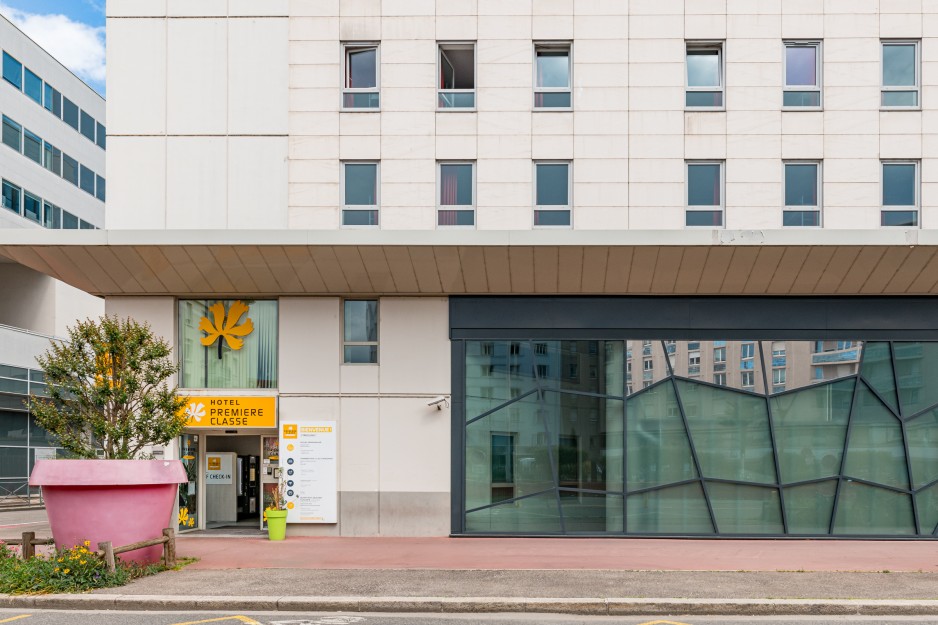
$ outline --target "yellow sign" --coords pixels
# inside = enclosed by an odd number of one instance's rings
[[[276,398],[271,396],[239,397],[191,396],[183,411],[187,417],[187,428],[229,428],[233,427],[252,428],[276,428]]]
[[[238,323],[242,316],[248,312],[249,306],[240,301],[235,301],[230,306],[226,316],[223,302],[217,302],[209,308],[213,318],[214,322],[205,317],[200,318],[199,329],[208,335],[200,339],[203,346],[208,347],[218,341],[218,359],[222,358],[222,344],[220,339],[223,337],[231,350],[240,350],[243,346],[244,341],[239,338],[250,334],[254,329],[252,320],[248,317],[240,326]]]
[[[286,438],[294,439],[298,437],[298,430],[296,424],[283,424],[283,438],[288,439]]]
[[[221,458],[217,456],[208,456],[207,459],[207,469],[210,471],[221,471]]]

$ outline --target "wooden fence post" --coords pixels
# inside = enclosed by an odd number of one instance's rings
[[[98,549],[103,552],[107,570],[111,573],[116,572],[116,564],[114,550],[111,541],[105,541],[98,543]]]
[[[164,566],[168,568],[173,568],[176,564],[176,551],[174,531],[172,528],[165,528],[162,533],[166,540],[163,546]]]
[[[35,556],[35,545],[32,543],[35,539],[35,532],[22,532],[22,556],[23,560],[27,560]]]

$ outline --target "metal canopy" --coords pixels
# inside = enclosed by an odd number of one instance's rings
[[[0,232],[0,255],[95,295],[262,296],[295,295],[597,294],[716,295],[938,295],[938,231],[896,230],[829,231],[815,230],[729,231],[725,230],[613,231],[374,231],[230,230],[60,231],[38,230]]]

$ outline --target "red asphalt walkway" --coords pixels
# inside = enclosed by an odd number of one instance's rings
[[[776,540],[607,539],[539,538],[336,538],[328,537],[290,538],[280,543],[257,537],[181,537],[177,547],[179,555],[200,558],[190,569],[273,568],[316,569],[442,569],[446,570],[537,569],[663,570],[680,571],[913,571],[938,572],[938,541]]]

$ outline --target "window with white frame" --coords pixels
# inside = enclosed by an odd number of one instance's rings
[[[343,45],[344,55],[343,109],[378,109],[380,104],[379,93],[379,49],[377,44],[370,44],[348,43]]]
[[[568,108],[572,107],[571,80],[571,47],[569,43],[544,43],[535,45],[534,107],[538,109],[561,108]]]
[[[881,226],[887,226],[918,227],[919,199],[919,184],[918,161],[883,161],[882,166],[882,199]]]
[[[784,190],[785,204],[783,214],[783,226],[820,226],[820,217],[821,203],[820,199],[821,179],[821,167],[819,162],[785,162],[784,167]]]
[[[714,373],[713,376],[713,384],[721,386],[727,386],[727,377],[726,373]]]
[[[440,162],[438,166],[438,212],[437,225],[442,226],[475,226],[475,168],[473,162]]]
[[[377,226],[379,222],[379,164],[375,162],[344,162],[343,167],[343,201],[342,226]]]
[[[686,166],[686,226],[723,227],[723,162],[715,161],[687,161]]]
[[[913,40],[883,40],[882,45],[882,94],[881,105],[885,108],[918,108],[920,104],[920,88],[921,82],[920,59],[920,42]]]
[[[787,108],[821,108],[821,44],[817,41],[785,41],[784,69],[785,75],[783,98],[783,106]]]
[[[471,43],[440,43],[439,48],[438,70],[439,76],[438,109],[470,109],[475,108],[475,45]]]
[[[686,97],[685,104],[687,108],[702,109],[722,109],[724,105],[724,79],[723,46],[722,42],[688,42],[686,46]]]
[[[754,371],[741,371],[740,375],[741,377],[741,386],[745,388],[752,387],[754,386]]]
[[[534,226],[571,226],[571,204],[570,200],[571,178],[571,165],[567,162],[537,162],[535,166],[535,199]]]
[[[378,357],[379,323],[378,318],[378,300],[344,300],[343,305],[343,363],[348,364],[378,364]]]

